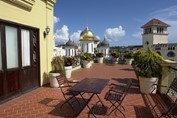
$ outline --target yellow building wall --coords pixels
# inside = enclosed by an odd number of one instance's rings
[[[34,3],[31,8],[32,9],[27,9],[17,5],[11,2],[2,1],[0,0],[0,19],[6,20],[22,24],[34,27],[39,28],[40,39],[40,81],[41,85],[43,85],[49,82],[48,76],[47,76],[49,71],[51,70],[51,60],[53,56],[53,49],[54,45],[53,34],[53,23],[53,4],[57,1],[53,0],[31,0],[35,2]],[[50,30],[49,34],[44,38],[43,31],[44,33],[45,29],[48,25],[50,29]]]

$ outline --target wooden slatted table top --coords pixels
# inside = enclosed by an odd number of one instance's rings
[[[108,79],[93,78],[86,78],[82,80],[78,83],[73,86],[69,89],[70,91],[81,92],[91,93],[100,94],[103,89],[109,81]]]

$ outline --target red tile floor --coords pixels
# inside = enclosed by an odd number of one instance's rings
[[[47,85],[45,86],[44,86],[29,92],[21,96],[0,105],[0,118],[74,118],[74,114],[77,113],[80,107],[77,103],[78,102],[74,103],[74,105],[75,111],[72,110],[68,104],[65,104],[61,110],[60,105],[64,102],[64,98],[61,94],[60,89],[56,88],[52,88],[48,85]],[[150,110],[149,104],[145,95],[141,94],[138,87],[137,86],[138,81],[132,68],[131,65],[107,64],[100,64],[94,63],[92,67],[90,69],[86,69],[82,68],[74,71],[72,73],[72,79],[76,79],[81,80],[87,77],[90,78],[101,78],[110,79],[109,84],[112,83],[126,83],[127,79],[132,79],[134,84],[130,89],[127,96],[125,98],[123,102],[123,106],[125,107],[125,111],[123,111],[126,117],[127,118],[150,118],[157,117],[152,110]],[[110,106],[109,102],[105,101],[104,98],[105,93],[108,91],[109,87],[110,86],[106,86],[103,90],[101,94],[99,95],[101,99],[105,105],[105,107],[99,115],[95,115],[99,118],[105,117],[106,118],[113,118],[117,117],[113,112],[110,116],[105,115],[108,111],[107,107]],[[77,118],[87,118],[88,116],[89,110],[86,106]],[[89,101],[89,106],[92,107],[95,103],[97,101],[97,97],[94,96],[90,102]],[[116,112],[119,118],[123,117],[120,112]],[[85,94],[85,98],[89,96],[89,94]],[[93,114],[89,114],[90,117],[93,117]],[[80,102],[82,103],[82,101],[80,98]]]

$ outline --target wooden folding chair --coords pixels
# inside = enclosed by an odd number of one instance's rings
[[[173,109],[177,108],[177,98],[175,94],[176,92],[177,94],[177,78],[174,78],[171,84],[168,88],[166,93],[159,93],[153,94],[153,90],[152,93],[150,95],[153,100],[154,100],[155,104],[152,108],[153,111],[155,108],[156,107],[160,107],[161,109],[161,113],[160,117],[167,117],[171,118],[172,117],[176,117],[177,115],[177,113],[173,113],[173,111],[172,113]],[[164,86],[156,84],[158,88],[159,87],[166,87],[168,86]],[[170,100],[170,104],[169,102]]]
[[[117,90],[113,87],[110,88],[110,89],[106,94],[104,99],[110,102],[111,104],[112,105],[108,108],[111,109],[113,106],[114,108],[109,112],[108,117],[114,110],[115,115],[117,116],[116,112],[117,112],[118,109],[124,117],[125,117],[124,113],[121,111],[121,107],[124,111],[125,109],[122,105],[122,103],[125,97],[126,96],[129,89],[132,83],[132,82],[130,79],[127,84],[124,86],[122,90]]]
[[[80,103],[78,99],[75,97],[80,94],[78,93],[80,92],[72,92],[68,90],[71,86],[65,76],[57,76],[56,78],[58,82],[59,86],[60,89],[62,93],[64,98],[65,98],[65,102],[62,104],[60,108],[62,108],[64,104],[68,103],[71,107],[74,111],[74,109],[72,105],[76,100],[79,104],[80,106]],[[70,103],[70,102],[74,97],[75,100]]]

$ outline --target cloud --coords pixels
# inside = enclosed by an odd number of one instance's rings
[[[55,16],[53,17],[54,23],[55,24],[57,23],[60,22],[60,18],[59,18]]]
[[[121,37],[125,36],[125,30],[123,30],[122,26],[121,26],[114,28],[110,28],[106,29],[104,34],[106,39],[110,41],[111,42],[119,41],[121,38]]]
[[[175,41],[177,38],[177,32],[176,34],[177,28],[177,19],[176,21],[177,17],[177,5],[176,5],[169,7],[155,11],[150,14],[150,17],[155,18],[157,18],[170,25],[171,27],[168,28],[169,36],[169,42],[175,42]]]
[[[75,42],[78,43],[79,42],[81,30],[79,30],[77,31],[72,34],[71,34],[70,38]]]
[[[94,37],[98,38],[96,39],[100,39],[100,37],[98,35]]]
[[[140,38],[141,40],[142,36],[141,34],[143,33],[140,31],[138,32],[137,32],[131,35],[136,38]]]
[[[54,36],[55,44],[62,44],[66,42],[67,40],[68,42],[69,32],[68,34],[69,29],[68,26],[64,25],[63,26],[61,29],[57,29],[55,33],[54,32]]]
[[[172,19],[176,20],[177,18],[177,5],[176,5],[169,7],[155,11],[150,14],[152,16],[160,18],[165,20],[166,19]]]

